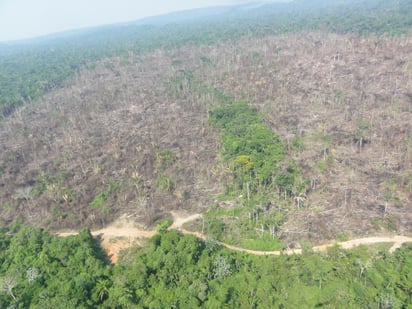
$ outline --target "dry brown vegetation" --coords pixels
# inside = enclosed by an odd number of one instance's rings
[[[412,35],[394,38],[341,35],[319,32],[303,32],[294,34],[270,36],[208,46],[187,46],[177,50],[160,50],[144,55],[130,55],[129,60],[107,59],[83,71],[63,89],[55,90],[37,103],[22,109],[0,123],[0,154],[1,220],[6,223],[19,216],[27,222],[55,228],[102,224],[124,212],[135,214],[136,219],[149,224],[171,210],[180,208],[199,211],[207,209],[220,191],[221,166],[217,157],[218,141],[215,131],[207,125],[207,111],[216,103],[213,94],[195,90],[184,78],[185,72],[192,72],[199,84],[213,86],[239,99],[246,100],[262,111],[267,125],[280,135],[311,185],[301,209],[291,211],[281,230],[281,237],[289,241],[305,237],[313,241],[395,230],[401,233],[412,233]],[[103,191],[108,197],[98,206],[89,205]],[[165,150],[173,155],[168,165],[160,166]]]
[[[205,100],[190,95],[177,101],[165,90],[165,83],[176,73],[171,64],[172,59],[164,52],[158,51],[153,54],[130,59],[130,64],[121,66],[118,59],[108,59],[97,65],[94,69],[84,70],[71,85],[53,92],[37,104],[27,106],[12,117],[1,123],[1,152],[2,222],[21,216],[27,222],[58,228],[102,224],[123,212],[134,213],[136,217],[150,224],[164,212],[173,209],[194,207],[205,210],[212,193],[216,192],[216,182],[212,174],[216,153],[216,136],[205,124],[207,120]],[[157,158],[166,149],[174,155],[173,162],[161,172]],[[96,196],[120,184],[100,205],[90,206]],[[167,188],[155,184],[159,173],[170,182]]]
[[[305,202],[306,208],[291,215],[283,228],[284,237],[299,238],[303,235],[315,238],[333,238],[342,233],[347,236],[372,233],[383,229],[394,229],[406,232],[412,230],[410,211],[412,198],[412,36],[394,38],[346,36],[326,33],[305,33],[246,40],[233,45],[211,49],[218,57],[212,58],[217,68],[221,68],[219,75],[214,70],[215,86],[223,89],[237,98],[253,102],[263,113],[268,125],[282,136],[289,147],[290,153],[311,181],[312,189]],[[358,135],[364,135],[362,144]]]

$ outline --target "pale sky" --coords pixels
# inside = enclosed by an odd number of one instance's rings
[[[196,8],[220,5],[237,4],[256,1],[252,0],[142,0],[27,0],[0,0],[0,41],[12,40],[28,38],[56,32],[105,24],[109,24],[136,20],[145,17],[158,15],[174,11]]]

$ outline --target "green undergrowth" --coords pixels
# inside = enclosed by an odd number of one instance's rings
[[[221,142],[221,163],[225,166],[222,179],[225,190],[216,203],[207,213],[203,225],[203,231],[208,235],[234,245],[241,245],[249,249],[264,250],[275,250],[281,247],[277,237],[279,228],[285,221],[296,196],[304,196],[306,189],[306,183],[302,178],[300,170],[294,161],[289,158],[284,144],[279,135],[272,132],[264,123],[262,116],[255,107],[251,107],[247,102],[235,101],[225,94],[221,93],[215,96],[221,104],[208,113],[210,124],[219,130]],[[215,89],[216,94],[220,93]]]
[[[271,236],[268,234],[263,232],[257,231],[255,232],[259,234],[257,235],[253,235],[255,234],[250,235],[250,238],[247,238],[247,233],[242,240],[241,245],[243,248],[247,248],[252,250],[267,251],[271,251],[280,250],[281,248],[281,244],[279,240],[275,237]]]
[[[230,189],[241,191],[245,193],[256,193],[266,189],[277,189],[290,195],[296,182],[296,178],[301,175],[295,163],[291,160],[286,160],[286,150],[279,136],[266,127],[256,108],[251,107],[245,102],[233,102],[229,104],[223,104],[216,108],[210,112],[210,122],[220,130],[222,138],[222,153],[224,158],[229,165],[233,178]]]
[[[120,183],[111,183],[107,185],[106,190],[103,191],[97,194],[94,198],[89,204],[90,207],[100,209],[103,213],[104,214],[109,214],[113,211],[111,207],[107,202],[110,198],[111,196],[115,194],[116,191],[120,189],[121,185]]]

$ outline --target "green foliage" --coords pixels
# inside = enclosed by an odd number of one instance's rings
[[[348,251],[335,247],[321,255],[312,252],[299,256],[255,256],[238,252],[231,252],[215,244],[211,246],[191,235],[183,236],[174,231],[156,234],[147,246],[133,248],[133,259],[114,266],[108,265],[100,248],[87,229],[76,236],[59,238],[39,229],[20,227],[13,234],[6,230],[0,230],[0,308],[7,308],[216,308],[234,307],[239,308],[292,308],[301,307],[314,308],[318,307],[333,308],[407,308],[411,301],[412,248],[410,244],[390,255],[385,251],[370,251],[366,246]]]
[[[175,163],[177,159],[177,155],[170,150],[162,150],[164,151],[155,150],[155,164],[156,182],[156,186],[162,190],[169,191],[173,191],[175,187],[175,183],[172,178],[167,175],[166,170]]]
[[[303,152],[305,149],[304,139],[303,138],[299,136],[295,136],[292,140],[291,143],[292,149],[293,149],[298,152]]]
[[[110,183],[109,185],[108,183],[106,190],[103,192],[98,193],[95,197],[89,204],[92,207],[102,207],[104,204],[110,197],[116,191],[121,187],[121,183]],[[111,213],[110,212],[112,211],[108,208],[105,208],[105,212]]]
[[[249,235],[244,235],[242,241],[241,246],[248,249],[262,251],[269,251],[278,250],[282,247],[278,238],[272,236],[267,233],[261,233],[261,235],[256,239],[252,238],[248,239],[247,236]]]
[[[33,191],[34,195],[40,195],[46,191],[47,185],[49,185],[51,182],[48,175],[42,173],[36,176],[36,184],[32,191]]]
[[[398,227],[397,229],[396,217],[395,219],[392,215],[388,215],[383,218],[372,218],[371,220],[371,224],[382,227],[383,228],[386,230],[394,232],[397,231]]]
[[[162,233],[166,232],[168,228],[172,225],[173,221],[171,219],[168,219],[164,220],[158,224],[157,224],[156,228],[157,232]]]
[[[3,244],[0,253],[0,277],[9,289],[4,293],[0,292],[0,308],[7,308],[12,305],[16,308],[65,308],[70,307],[85,308],[90,306],[91,298],[96,286],[96,280],[107,279],[109,275],[109,270],[105,261],[103,252],[91,235],[89,230],[84,230],[78,235],[65,238],[58,238],[38,229],[27,227],[22,227],[12,236],[6,236],[5,231],[0,232],[0,238],[7,241]]]
[[[346,97],[346,95],[344,91],[340,90],[336,90],[335,93],[335,102],[338,104],[342,104],[344,101]]]
[[[355,140],[360,146],[361,147],[363,142],[367,141],[367,139],[369,132],[370,126],[368,121],[364,120],[361,120],[357,122],[355,133]]]
[[[163,170],[167,168],[173,164],[176,160],[176,155],[170,150],[165,150],[158,152],[156,155],[156,163],[159,169]]]
[[[262,188],[268,188],[277,185],[289,190],[293,185],[294,179],[299,175],[299,171],[295,167],[289,166],[283,168],[286,151],[278,135],[272,133],[264,124],[256,109],[250,107],[244,102],[234,102],[229,104],[226,103],[221,105],[210,112],[210,122],[221,130],[223,142],[222,143],[222,151],[226,160],[233,162],[232,167],[237,188],[241,190],[245,188],[246,182],[251,186],[248,188],[256,192]],[[278,180],[274,181],[277,176]]]
[[[289,206],[280,206],[280,204],[275,207],[268,201],[266,202],[267,206],[256,206],[258,201],[263,199],[260,197],[255,197],[250,200],[250,204],[255,206],[240,206],[227,209],[222,207],[217,208],[213,207],[208,212],[204,214],[203,232],[214,239],[218,239],[226,243],[239,246],[244,248],[256,250],[276,250],[282,248],[276,233],[287,217],[287,210]]]
[[[121,184],[117,182],[115,183],[110,183],[108,184],[106,192],[109,194],[111,194],[118,190],[119,188],[120,190]]]
[[[412,176],[407,173],[403,173],[399,176],[387,179],[383,184],[384,198],[385,202],[392,203],[398,203],[402,202],[407,201],[412,191]]]
[[[30,194],[35,197],[44,194],[48,194],[55,202],[59,204],[64,203],[70,203],[75,202],[77,196],[75,191],[71,188],[67,187],[66,181],[70,176],[68,172],[64,171],[59,171],[56,175],[50,176],[44,173],[37,174],[35,185],[31,191]]]
[[[211,208],[208,212],[208,216],[204,227],[206,232],[216,238],[235,245],[242,245],[248,248],[255,249],[269,250],[280,246],[276,236],[276,229],[285,221],[288,207],[279,206],[282,204],[291,204],[295,195],[300,197],[299,206],[303,205],[303,197],[306,192],[307,182],[302,180],[300,170],[293,160],[288,158],[286,150],[280,137],[267,128],[256,108],[252,108],[246,102],[234,102],[228,97],[222,95],[223,100],[219,106],[212,110],[209,114],[210,123],[218,128],[221,134],[222,154],[232,173],[231,178],[226,178],[226,188],[225,199],[231,198],[237,207],[233,207],[225,212],[218,208]],[[271,206],[273,202],[278,204],[276,208]]]
[[[263,56],[260,52],[254,51],[253,53],[252,51],[251,58],[254,63],[254,64],[258,64]]]
[[[105,201],[109,198],[109,196],[106,192],[102,192],[98,194],[97,194],[93,200],[89,203],[90,206],[95,207],[101,207]]]
[[[247,173],[253,169],[253,164],[251,156],[245,155],[238,155],[234,160],[234,169],[238,171],[242,174],[243,174]]]
[[[156,177],[156,186],[162,190],[168,191],[172,191],[175,187],[175,185],[171,178],[168,177],[162,174],[161,174]]]
[[[212,60],[208,57],[205,56],[201,56],[200,59],[203,65],[207,66],[212,65]]]
[[[225,225],[224,222],[219,219],[211,213],[210,212],[204,216],[204,233],[210,237],[214,239],[220,239],[225,229]]]
[[[13,208],[10,202],[6,202],[2,203],[1,207],[3,211],[8,212],[10,212]]]

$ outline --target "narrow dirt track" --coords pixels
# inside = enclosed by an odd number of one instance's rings
[[[149,238],[156,234],[156,230],[145,230],[135,227],[133,223],[123,216],[112,224],[105,228],[98,230],[92,232],[92,235],[101,239],[101,244],[107,253],[113,265],[117,263],[120,250],[127,248],[139,242],[139,238]],[[394,236],[389,236],[360,238],[342,242],[333,242],[311,248],[316,252],[324,252],[329,248],[337,245],[345,249],[349,249],[361,245],[369,245],[379,243],[394,243],[389,250],[390,254],[402,246],[403,243],[412,242],[412,237],[398,235]],[[183,234],[188,235],[193,235],[205,241],[206,237],[203,233],[189,231],[183,228],[184,223],[192,221],[201,217],[201,214],[188,215],[176,212],[172,212],[174,222],[169,228],[169,230],[177,230]],[[232,250],[257,255],[279,255],[283,254],[287,255],[298,254],[302,254],[302,249],[292,249],[279,251],[260,251],[247,249],[231,245],[218,241],[218,244]],[[77,234],[77,232],[63,232],[56,235],[63,237]]]
[[[180,229],[186,223],[197,219],[202,217],[203,216],[199,213],[198,213],[188,216],[183,215],[178,213],[179,212],[174,212],[172,211],[171,213],[173,217],[173,223],[170,227],[170,229]]]
[[[337,245],[344,249],[350,249],[360,245],[369,245],[379,243],[383,243],[392,242],[394,243],[389,250],[390,253],[392,253],[397,249],[401,247],[403,243],[412,242],[412,237],[403,236],[397,235],[398,236],[386,237],[372,237],[355,239],[343,242],[335,242],[318,246],[312,247],[313,251],[318,252],[324,252],[329,248]],[[284,255],[301,254],[303,249],[293,249],[278,251],[264,251],[252,250],[239,247],[231,245],[218,241],[218,244],[232,250],[241,252],[245,252],[256,255],[275,255],[286,254]],[[180,228],[179,231],[184,234],[189,235],[193,235],[199,238],[204,240],[206,237],[202,234],[197,232],[193,232]]]

